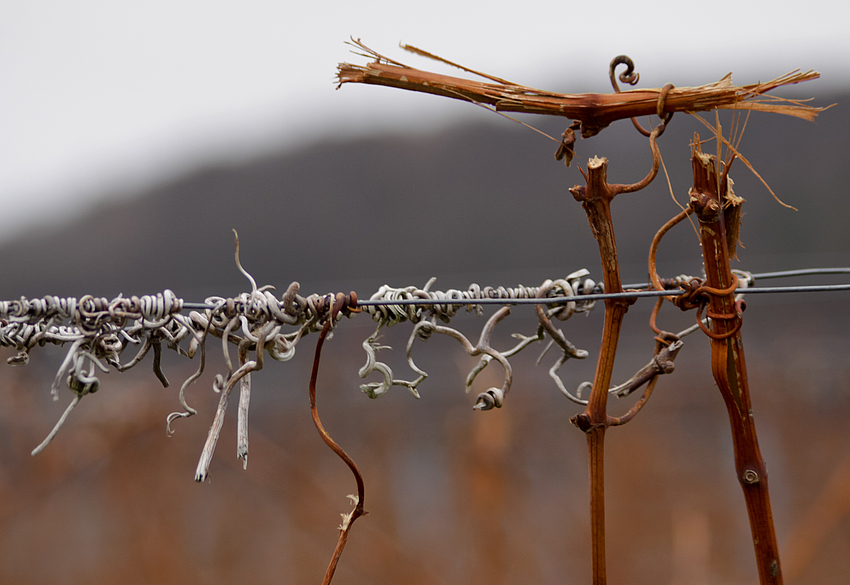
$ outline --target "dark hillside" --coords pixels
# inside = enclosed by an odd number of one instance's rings
[[[452,277],[451,287],[466,283],[466,275],[496,275],[505,284],[521,280],[531,283],[585,266],[596,267],[596,251],[583,214],[566,189],[582,180],[575,166],[568,170],[553,160],[554,142],[499,119],[492,125],[459,127],[446,134],[391,136],[324,144],[238,166],[204,168],[132,200],[95,205],[73,223],[0,246],[0,298],[25,296],[136,293],[170,288],[195,294],[224,283],[242,286],[232,264],[232,229],[238,229],[243,241],[243,256],[261,280],[283,286],[293,279],[345,286],[354,279],[360,288],[403,277],[407,284],[422,283],[430,276]],[[780,206],[739,161],[733,170],[737,192],[747,199],[741,267],[761,270],[846,262],[850,239],[846,224],[850,202],[843,194],[850,168],[844,161],[850,117],[845,108],[834,107],[815,123],[753,115],[740,149],[783,200],[799,209],[797,213]],[[644,279],[644,252],[656,228],[675,212],[663,175],[640,197],[618,199],[614,211],[626,279]],[[587,141],[579,141],[577,162],[583,164],[590,155],[607,156],[611,181],[630,182],[644,176],[650,159],[645,142],[623,122]],[[707,134],[701,123],[680,115],[660,141],[677,198],[685,202],[690,181],[688,142],[694,131]],[[682,229],[660,256],[679,272],[694,271],[699,264],[697,241]],[[563,130],[557,120],[544,126],[555,137]]]

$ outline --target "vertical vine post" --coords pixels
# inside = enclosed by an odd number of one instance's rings
[[[604,439],[606,428],[615,422],[607,413],[607,401],[622,321],[629,307],[636,299],[617,298],[604,300],[606,307],[601,345],[590,396],[585,411],[573,417],[571,421],[587,435],[590,471],[590,500],[593,584],[604,585],[607,581],[605,555],[604,472]],[[652,167],[645,178],[634,184],[608,184],[607,179],[607,159],[595,157],[589,160],[586,186],[576,186],[569,190],[574,198],[581,202],[600,251],[605,291],[611,293],[623,292],[610,207],[611,201],[619,194],[639,191],[651,183],[657,174],[660,166],[660,154],[657,147],[657,138],[664,132],[669,115],[650,134],[649,139],[653,160]]]
[[[590,500],[593,584],[598,585],[606,584],[604,489],[604,437],[608,424],[607,401],[621,324],[630,303],[627,299],[607,299],[602,340],[591,392],[587,407],[583,413],[573,417],[572,422],[587,434],[590,472]],[[607,181],[607,158],[593,158],[588,163],[587,186],[575,186],[570,191],[576,200],[581,202],[600,250],[606,292],[621,292],[622,290],[610,205],[617,192]]]
[[[702,288],[709,293],[707,316],[711,319],[710,337],[713,375],[728,410],[733,440],[736,473],[743,490],[749,517],[761,585],[777,585],[783,582],[769,496],[766,467],[759,448],[750,397],[741,331],[743,304],[735,301],[734,291],[738,283],[730,268],[730,248],[735,242],[727,242],[727,233],[737,234],[737,211],[732,211],[734,198],[726,172],[717,166],[715,157],[699,150],[699,137],[695,137],[692,161],[694,182],[690,194],[690,204],[699,220],[707,286]]]

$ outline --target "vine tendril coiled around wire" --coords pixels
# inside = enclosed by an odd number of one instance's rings
[[[415,397],[419,398],[417,386],[429,376],[414,363],[411,352],[415,339],[427,340],[434,332],[451,336],[458,340],[470,355],[481,355],[480,360],[467,377],[466,388],[468,393],[477,375],[494,359],[499,361],[505,371],[505,381],[502,388],[492,388],[478,395],[474,408],[484,410],[502,406],[505,395],[510,388],[512,377],[511,367],[507,359],[532,343],[544,339],[544,334],[549,334],[565,354],[550,373],[564,394],[576,400],[563,386],[555,372],[569,357],[581,359],[589,355],[583,350],[577,350],[551,322],[550,317],[566,320],[576,313],[587,312],[593,309],[595,301],[570,301],[559,303],[546,303],[547,299],[554,297],[574,297],[601,291],[601,287],[588,277],[589,272],[582,268],[563,279],[547,280],[541,285],[534,287],[520,285],[514,288],[488,287],[472,284],[466,290],[430,291],[433,278],[421,290],[413,287],[395,288],[384,285],[369,300],[399,301],[415,299],[435,302],[416,305],[385,305],[363,307],[379,324],[375,333],[362,344],[367,354],[367,362],[358,372],[363,379],[373,372],[381,373],[382,381],[361,384],[361,390],[372,398],[383,395],[394,385],[407,387]],[[483,309],[475,300],[496,299],[541,299],[538,309],[542,322],[535,336],[515,335],[521,342],[513,348],[501,353],[490,346],[489,339],[493,326],[508,314],[503,312],[498,319],[491,318],[482,330],[478,344],[474,345],[458,330],[436,324],[437,318],[447,323],[462,307],[481,316]],[[408,320],[416,323],[407,345],[407,360],[411,369],[418,374],[418,378],[410,381],[394,379],[392,368],[376,359],[377,350],[388,348],[377,343],[378,334],[383,326],[390,326]],[[445,304],[446,300],[470,302],[467,304]]]
[[[251,291],[232,297],[209,297],[204,304],[187,303],[168,290],[156,294],[108,299],[88,295],[80,298],[51,296],[0,302],[0,346],[14,348],[18,352],[6,360],[13,366],[26,366],[32,349],[50,344],[68,347],[50,389],[56,400],[63,384],[72,391],[73,399],[47,437],[34,451],[34,455],[45,448],[83,397],[98,392],[102,385],[97,375],[112,368],[121,373],[139,364],[153,350],[153,371],[164,387],[170,385],[161,368],[162,346],[190,359],[201,353],[197,370],[181,384],[177,397],[182,409],[166,418],[168,434],[174,420],[198,414],[186,401],[186,391],[204,373],[208,335],[220,338],[228,372],[215,378],[212,389],[226,394],[242,380],[238,453],[244,461],[247,457],[247,411],[250,373],[260,368],[265,351],[277,362],[292,359],[298,343],[305,335],[322,330],[340,293],[299,295],[300,284],[292,282],[278,300],[269,286],[258,287],[250,277]],[[412,352],[416,340],[425,341],[435,332],[450,335],[482,356],[466,378],[466,390],[470,389],[477,376],[495,358],[506,370],[506,384],[480,394],[475,408],[484,409],[500,406],[510,385],[509,358],[535,342],[550,337],[550,344],[564,352],[549,372],[559,389],[572,400],[582,403],[581,392],[568,393],[556,373],[567,359],[581,359],[586,353],[575,348],[551,322],[592,310],[596,300],[604,296],[601,286],[590,279],[585,269],[561,279],[546,281],[541,286],[483,287],[474,283],[465,290],[432,291],[433,278],[423,288],[382,286],[366,303],[358,304],[354,293],[341,296],[347,299],[333,322],[361,311],[369,313],[379,326],[363,345],[368,361],[359,372],[362,378],[376,371],[382,380],[361,385],[361,389],[371,397],[383,395],[392,385],[404,386],[418,398],[418,387],[429,375],[414,363]],[[519,343],[502,352],[484,344],[473,345],[460,331],[436,323],[448,323],[461,309],[481,315],[485,305],[493,302],[508,305],[512,302],[535,304],[544,317],[533,335],[513,334]],[[406,349],[407,362],[417,377],[410,381],[395,379],[390,368],[376,359],[378,351],[388,349],[377,341],[381,328],[408,321],[414,324]],[[671,281],[670,295],[679,295],[684,308],[702,303],[693,297],[707,290],[700,279],[682,275]],[[744,286],[748,292],[792,292],[814,290],[847,290],[847,285],[753,288],[753,274],[737,271],[739,292]],[[850,268],[767,273],[764,278],[822,273],[848,273]],[[239,347],[239,367],[233,368],[228,349],[231,344]],[[120,358],[130,346],[138,346],[129,361]],[[681,337],[699,329],[699,323],[677,334]],[[480,337],[489,339],[484,333],[495,324],[489,321]],[[196,307],[187,315],[181,311]],[[249,351],[257,356],[248,360]],[[630,285],[637,289],[648,285]]]

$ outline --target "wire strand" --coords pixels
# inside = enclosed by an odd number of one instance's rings
[[[449,335],[461,341],[469,354],[483,356],[467,380],[467,388],[492,358],[500,362],[506,371],[503,388],[493,388],[480,395],[475,408],[487,409],[500,406],[513,378],[507,357],[548,334],[564,353],[549,373],[566,396],[581,404],[581,389],[569,393],[556,374],[567,359],[582,359],[588,352],[577,350],[549,320],[553,317],[563,322],[575,313],[590,312],[598,300],[693,295],[706,287],[686,286],[703,280],[685,276],[661,281],[668,290],[631,290],[606,294],[583,268],[561,279],[545,280],[541,286],[489,287],[472,284],[466,289],[430,290],[433,278],[423,288],[383,286],[367,300],[358,301],[356,293],[299,296],[299,283],[293,282],[278,300],[266,286],[259,288],[246,271],[242,271],[251,283],[251,290],[234,297],[208,297],[204,303],[186,303],[169,290],[154,295],[119,297],[110,300],[89,295],[78,298],[47,297],[0,302],[0,347],[16,348],[18,354],[7,359],[8,364],[21,367],[29,362],[29,351],[46,344],[70,346],[50,388],[55,400],[63,382],[76,396],[45,441],[34,450],[39,453],[53,438],[81,397],[97,392],[100,385],[96,372],[109,372],[109,365],[121,373],[135,366],[153,349],[153,371],[164,386],[170,385],[161,369],[162,345],[190,358],[200,349],[201,361],[198,372],[181,385],[180,402],[184,410],[168,415],[167,424],[198,412],[185,402],[184,390],[202,374],[207,336],[220,337],[227,373],[216,375],[212,387],[222,395],[216,417],[222,419],[230,391],[249,373],[262,369],[264,354],[280,362],[293,358],[296,345],[306,334],[332,328],[332,321],[364,311],[378,324],[378,331],[363,344],[368,360],[360,374],[362,378],[374,371],[382,374],[383,380],[360,386],[371,397],[379,396],[395,385],[406,386],[418,398],[416,386],[428,376],[412,362],[411,350],[414,339],[427,339],[432,332]],[[381,348],[376,339],[379,329],[406,321],[416,324],[408,344],[408,364],[419,377],[413,381],[395,380],[388,366],[377,361],[373,353]],[[488,346],[489,333],[495,323],[510,312],[509,305],[535,305],[541,324],[534,336],[519,336],[520,344],[503,353]],[[740,285],[737,294],[837,292],[850,290],[850,284],[752,287],[756,278],[762,279],[825,274],[850,274],[850,268],[827,268],[768,272],[755,275],[738,271]],[[461,332],[437,324],[437,320],[448,323],[462,307],[481,316],[485,305],[506,305],[489,320],[475,346]],[[212,427],[195,478],[205,478],[221,425]],[[229,355],[231,344],[239,347],[240,367],[234,370]],[[122,363],[120,355],[133,345],[138,346],[135,357]],[[256,352],[255,360],[248,359],[248,352]]]
[[[850,267],[835,267],[831,268],[821,268],[801,269],[759,273],[752,273],[752,277],[757,280],[814,275],[850,274]],[[648,287],[649,283],[640,283],[624,285],[624,288],[640,289]]]
[[[491,298],[469,299],[383,299],[358,301],[359,307],[376,306],[431,306],[440,304],[461,306],[468,305],[521,305],[558,304],[576,301],[594,301],[610,299],[635,298],[683,295],[686,291],[673,289],[660,291],[635,290],[616,293],[596,293],[568,296],[549,297],[544,299],[530,298]],[[778,287],[762,287],[740,288],[734,292],[749,294],[760,293],[795,293],[818,292],[833,292],[850,290],[850,283],[846,284],[818,285],[805,285]],[[202,303],[186,303],[182,304],[184,309],[213,309],[213,305]],[[768,273],[776,276],[763,276],[760,278],[778,278],[787,274]],[[845,272],[832,272],[829,274],[850,273],[850,269],[841,269]],[[630,284],[627,288],[638,288]],[[823,274],[813,272],[809,274]]]

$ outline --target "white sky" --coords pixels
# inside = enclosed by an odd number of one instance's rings
[[[0,4],[0,206],[0,240],[34,222],[48,207],[51,218],[71,213],[93,197],[129,191],[209,161],[243,159],[273,147],[292,146],[338,134],[347,136],[376,130],[431,127],[489,114],[461,102],[385,88],[349,85],[335,93],[333,81],[338,61],[366,62],[343,43],[352,35],[381,53],[422,69],[442,70],[438,64],[400,51],[398,42],[415,45],[461,64],[521,83],[552,90],[608,92],[607,65],[614,55],[628,53],[642,74],[640,86],[693,85],[712,82],[731,70],[740,84],[769,79],[796,68],[820,70],[824,80],[808,84],[813,97],[850,81],[850,35],[846,34],[850,5],[839,1],[699,2],[569,1],[548,2],[376,1],[147,0],[143,2],[112,0],[3,0]]]

